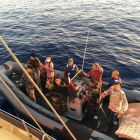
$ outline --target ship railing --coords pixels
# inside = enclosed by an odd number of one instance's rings
[[[17,63],[21,69],[22,69],[25,74],[29,79],[33,85],[37,90],[43,98],[45,101],[49,106],[61,122],[71,136],[74,140],[76,140],[75,136],[74,136],[70,130],[64,122],[56,111],[48,100],[36,84],[25,69],[13,53],[2,38],[0,36],[0,40],[4,46],[13,58]],[[28,114],[34,121],[37,125],[42,131],[48,139],[50,138],[48,136],[38,123],[30,113],[21,102],[15,95],[13,92],[3,80],[0,76],[0,79],[8,89],[13,95],[21,105]]]

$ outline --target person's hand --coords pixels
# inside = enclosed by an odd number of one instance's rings
[[[81,73],[84,73],[83,69],[82,71],[81,69]]]
[[[20,86],[19,82],[16,86],[18,89]]]
[[[45,87],[48,88],[49,88],[50,84],[50,79],[47,79]]]
[[[43,68],[41,69],[45,69],[46,66],[44,65],[40,66]]]
[[[94,64],[98,67],[99,67],[99,64],[97,63]]]
[[[81,73],[85,75],[87,74],[83,71],[85,70],[81,70]]]
[[[46,66],[45,66],[46,69],[50,68]]]
[[[122,113],[119,112],[117,116],[117,118],[120,118],[122,114]]]
[[[106,96],[103,94],[101,94],[100,97],[103,98]]]
[[[97,99],[96,101],[97,105],[99,103],[99,99]]]
[[[50,79],[48,79],[46,83],[47,83],[48,86],[50,83]]]
[[[85,101],[83,98],[82,102],[84,103]]]
[[[111,89],[109,88],[107,92],[109,95],[111,93]]]

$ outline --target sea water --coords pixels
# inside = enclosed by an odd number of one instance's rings
[[[63,70],[69,58],[73,58],[75,64],[77,64],[80,70],[82,67],[84,54],[88,32],[89,30],[89,35],[87,44],[87,48],[85,56],[84,71],[88,73],[95,62],[99,63],[103,67],[104,71],[102,79],[106,82],[108,82],[111,75],[112,71],[117,70],[120,72],[120,76],[122,80],[122,85],[130,87],[140,91],[140,84],[139,86],[140,76],[140,12],[140,1],[136,0],[23,0],[0,0],[0,35],[20,61],[27,62],[32,52],[36,53],[36,56],[44,63],[46,55],[50,54],[55,67]],[[10,55],[0,42],[0,64],[12,59]],[[14,112],[12,108],[9,108],[9,102],[0,96],[0,101],[4,107],[8,109],[8,112]]]

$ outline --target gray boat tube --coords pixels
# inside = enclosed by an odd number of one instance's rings
[[[44,129],[44,130],[48,130],[67,139],[72,139],[72,138],[65,128],[58,119],[54,113],[46,109],[30,100],[21,90],[17,88],[15,84],[7,77],[13,73],[13,72],[22,73],[22,71],[16,62],[10,61],[9,61],[1,65],[0,66],[0,75],[2,78],[9,86],[16,95],[22,102],[29,112],[33,115],[36,120]],[[65,123],[69,128],[77,140],[91,140],[95,139],[112,140],[110,137],[96,131],[85,126],[68,119],[63,117],[61,117]],[[1,92],[5,97],[12,105],[16,110],[29,119],[32,119],[26,114],[25,110],[23,110],[22,106],[18,103],[14,97],[1,81],[0,82],[0,90]],[[140,98],[140,92],[133,90],[129,90],[124,88],[127,98],[131,101],[129,102],[134,102]],[[22,64],[25,68],[26,64],[23,63]],[[62,75],[62,72],[60,72],[60,75]],[[58,69],[57,72],[59,72]]]

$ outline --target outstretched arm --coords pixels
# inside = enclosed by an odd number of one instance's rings
[[[76,64],[75,72],[78,73],[79,71],[79,69],[77,65]]]
[[[111,94],[111,88],[109,88],[109,89],[101,94],[101,98],[103,98]]]
[[[101,74],[102,72],[103,74],[103,68],[97,63],[95,63],[97,66]]]
[[[82,70],[81,72],[87,77],[90,77],[90,74],[86,73]]]

